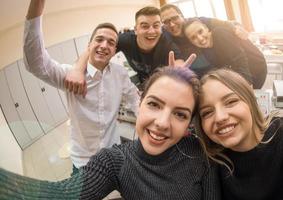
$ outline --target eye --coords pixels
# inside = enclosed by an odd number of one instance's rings
[[[150,26],[148,25],[142,25],[141,28],[146,30],[149,29]]]
[[[154,108],[159,109],[160,107],[160,106],[157,102],[153,101],[149,101],[147,104],[150,108]]]
[[[116,42],[111,40],[112,41],[108,41],[108,44],[112,47],[116,46]]]
[[[236,98],[233,98],[229,99],[225,102],[227,106],[232,106],[236,104],[236,103],[240,101],[240,99]]]
[[[174,114],[178,119],[183,120],[188,120],[190,117],[190,115],[186,113],[180,111],[176,111]]]
[[[98,37],[94,39],[96,40],[95,41],[99,43],[102,42],[103,42],[104,38]]]
[[[153,26],[154,29],[159,29],[160,28],[160,24],[156,24],[154,25]]]
[[[213,111],[211,110],[202,110],[204,111],[200,111],[200,115],[202,119],[210,117],[213,113]]]

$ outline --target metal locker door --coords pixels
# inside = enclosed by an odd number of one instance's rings
[[[0,71],[0,94],[1,92],[0,98],[0,102],[4,116],[12,132],[18,143],[22,149],[26,148],[29,144],[31,144],[32,140],[24,126],[18,114],[12,99],[5,76],[3,71],[4,70]]]
[[[13,63],[4,69],[4,71],[10,92],[13,100],[16,106],[16,109],[29,135],[33,141],[43,135],[43,131],[39,124],[39,123],[33,111],[29,101],[22,83],[21,77],[19,72],[17,63]]]
[[[19,69],[23,82],[24,87],[28,96],[28,98],[34,111],[35,115],[36,115],[39,122],[45,133],[49,132],[50,130],[54,128],[56,124],[55,121],[52,116],[47,105],[47,103],[44,96],[45,89],[44,87],[40,87],[39,83],[39,79],[32,74],[26,70],[24,65],[23,60],[19,60],[18,63]]]

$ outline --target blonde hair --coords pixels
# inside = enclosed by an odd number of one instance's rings
[[[265,118],[262,113],[259,107],[255,96],[252,88],[246,80],[239,74],[229,69],[224,68],[212,71],[211,71],[202,77],[200,81],[202,87],[207,81],[212,79],[220,82],[237,94],[241,100],[245,102],[249,106],[252,118],[252,129],[255,134],[258,129],[262,135],[268,127],[273,116],[273,115],[268,116],[270,117]],[[223,154],[224,147],[210,140],[203,130],[201,126],[201,119],[199,113],[195,116],[195,123],[197,135],[202,139],[202,146],[207,156],[216,162],[227,167],[231,174],[233,173],[234,167],[233,163],[228,157]],[[200,95],[201,97],[204,91],[200,90]]]

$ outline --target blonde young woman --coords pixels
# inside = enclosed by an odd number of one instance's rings
[[[202,125],[197,128],[199,137],[203,139],[206,152],[208,156],[220,164],[220,175],[223,199],[236,200],[268,200],[283,199],[282,187],[283,183],[283,119],[274,113],[265,119],[259,108],[252,89],[246,80],[238,74],[228,69],[220,69],[215,71],[210,72],[201,79],[201,87],[200,100],[196,125]]]

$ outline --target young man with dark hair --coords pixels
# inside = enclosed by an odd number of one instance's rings
[[[130,80],[127,71],[124,67],[109,62],[115,53],[118,37],[116,28],[111,23],[104,23],[97,26],[87,48],[89,55],[87,67],[84,77],[87,81],[88,94],[85,99],[78,95],[72,93],[66,92],[71,123],[71,157],[73,164],[73,174],[80,167],[86,165],[90,157],[95,154],[97,150],[106,147],[110,147],[114,144],[120,143],[120,136],[117,132],[117,117],[122,98],[125,102],[127,107],[136,112],[139,102],[138,90]],[[45,48],[43,38],[41,27],[42,23],[42,16],[45,0],[31,0],[26,22],[25,21],[24,44],[24,58],[26,69],[42,80],[60,89],[65,90],[64,83],[64,79],[68,71],[73,66],[64,64],[60,64],[51,58]]]

